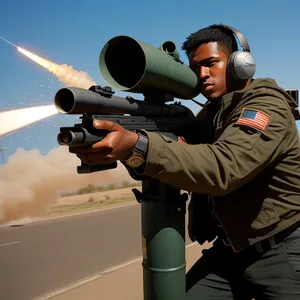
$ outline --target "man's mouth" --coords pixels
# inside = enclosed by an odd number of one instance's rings
[[[202,85],[202,89],[205,91],[209,91],[213,86],[213,84],[209,83],[203,83]]]

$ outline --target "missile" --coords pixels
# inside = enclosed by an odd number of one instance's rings
[[[19,47],[14,44],[10,42],[4,38],[0,36],[0,40],[1,39],[11,45],[18,49],[18,48]]]

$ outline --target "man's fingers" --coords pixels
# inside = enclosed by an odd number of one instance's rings
[[[69,152],[74,154],[83,153],[81,154],[89,153],[93,153],[101,151],[102,150],[91,148],[93,147],[69,147]]]
[[[88,165],[108,164],[114,161],[108,154],[108,156],[94,157],[89,157],[85,155],[83,155],[77,154],[77,157],[84,163]]]
[[[76,153],[77,156],[81,158],[96,159],[94,160],[99,159],[106,158],[104,157],[110,158],[111,152],[112,151],[97,151],[99,152],[90,153],[92,152],[86,153]]]
[[[109,121],[98,120],[94,120],[93,123],[94,127],[97,129],[105,130],[111,132],[119,130],[121,126],[113,122]],[[107,137],[102,140],[92,145],[92,149],[100,149],[98,148],[107,149],[112,149],[112,146],[109,142],[108,144],[109,140],[111,143],[111,139],[107,139],[109,138]]]
[[[184,144],[186,143],[185,139],[183,138],[185,137],[179,136],[178,138],[178,142]]]
[[[96,129],[101,129],[109,131],[115,131],[119,129],[120,129],[120,125],[117,124],[111,121],[99,120],[95,120],[94,119],[93,124]]]

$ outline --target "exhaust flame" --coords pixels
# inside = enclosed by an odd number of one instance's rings
[[[18,51],[50,72],[59,78],[59,80],[66,84],[68,86],[83,88],[88,88],[96,84],[89,76],[87,73],[80,71],[74,70],[72,66],[68,66],[64,64],[63,65],[59,65],[36,55],[20,47],[16,47]]]
[[[54,105],[46,105],[44,106],[32,107],[1,112],[0,113],[0,136],[21,128],[51,116],[57,114],[58,112]]]

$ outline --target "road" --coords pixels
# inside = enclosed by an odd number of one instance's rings
[[[4,300],[30,300],[45,293],[66,285],[83,278],[97,273],[107,268],[141,255],[140,218],[140,205],[132,205],[126,207],[110,210],[102,211],[28,224],[21,227],[0,227],[0,298]]]
[[[73,216],[26,224],[20,227],[0,227],[0,298],[4,300],[31,300],[79,280],[97,274],[106,269],[137,257],[141,257],[141,232],[140,205],[132,205],[110,210],[100,211]]]

